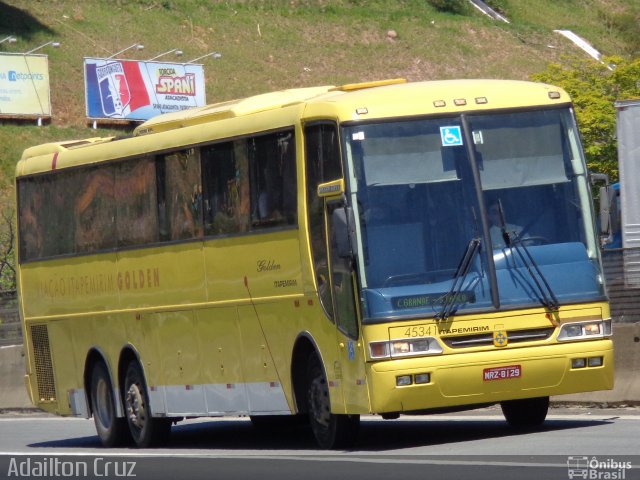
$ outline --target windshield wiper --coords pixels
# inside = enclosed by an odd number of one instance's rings
[[[454,275],[450,290],[444,295],[444,299],[442,307],[435,317],[436,320],[446,320],[451,314],[455,313],[456,307],[462,303],[459,298],[464,282],[476,255],[480,249],[481,242],[480,238],[472,238],[468,244]]]
[[[501,201],[498,199],[498,207],[501,226],[501,233],[506,246],[517,253],[535,285],[538,291],[539,295],[538,299],[543,306],[553,311],[557,311],[559,307],[559,302],[556,296],[531,253],[524,243],[522,236],[514,233],[513,238],[507,230],[503,211]]]

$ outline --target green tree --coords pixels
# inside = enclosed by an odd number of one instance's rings
[[[16,282],[15,259],[14,248],[15,240],[14,211],[13,200],[8,191],[4,191],[0,196],[0,292],[8,291],[12,291],[16,289]]]
[[[611,181],[616,181],[618,177],[617,144],[616,139],[616,112],[614,104],[616,101],[640,98],[640,58],[628,60],[620,57],[603,58],[604,63],[584,58],[569,59],[564,65],[550,64],[546,71],[532,76],[533,80],[554,84],[566,90],[572,97],[583,140],[588,165],[591,171],[608,174]]]

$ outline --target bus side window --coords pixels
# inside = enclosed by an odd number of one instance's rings
[[[44,205],[47,192],[44,185],[36,178],[22,179],[18,184],[19,213],[18,222],[19,220],[20,256],[22,261],[44,257],[44,230],[42,210]]]
[[[158,216],[160,223],[161,240],[171,241],[197,238],[202,236],[202,193],[200,169],[199,149],[191,148],[162,156],[159,161],[162,165],[157,165]]]
[[[203,147],[201,151],[202,159],[205,235],[220,235],[246,232],[248,228],[248,189],[247,170],[246,141],[240,140],[233,142],[226,142]]]
[[[105,249],[116,248],[115,220],[116,216],[115,184],[115,165],[106,165],[94,168],[84,169],[71,173],[68,179],[77,186],[72,191],[76,194],[73,197],[75,225],[75,239],[76,253],[90,253]],[[58,188],[65,185],[58,183]]]
[[[118,237],[118,246],[140,245],[159,242],[158,235],[157,196],[155,162],[152,156],[134,161],[122,162],[116,167],[116,196],[117,208],[116,225]]]
[[[293,132],[281,132],[273,134],[259,136],[248,139],[249,164],[251,184],[251,217],[252,229],[259,229],[277,226],[297,224],[295,153],[295,144]]]

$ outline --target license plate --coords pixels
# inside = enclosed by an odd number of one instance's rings
[[[522,374],[522,370],[520,365],[512,365],[510,366],[488,368],[483,370],[483,380],[485,381],[502,380],[515,378],[519,378]]]

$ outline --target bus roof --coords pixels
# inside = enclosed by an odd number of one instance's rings
[[[119,149],[114,144],[115,137],[93,138],[44,144],[26,149],[16,168],[16,176],[37,173],[69,166],[96,162],[154,150],[154,142],[141,138],[155,134],[245,117],[264,112],[284,112],[286,107],[297,106],[296,114],[303,120],[334,119],[344,122],[434,114],[454,114],[463,112],[537,106],[543,107],[570,103],[570,98],[561,88],[545,84],[511,80],[450,80],[407,83],[403,78],[336,86],[323,86],[283,90],[157,116],[138,126],[132,136],[140,138],[138,148],[127,141],[129,148]],[[83,155],[69,155],[81,149]]]

